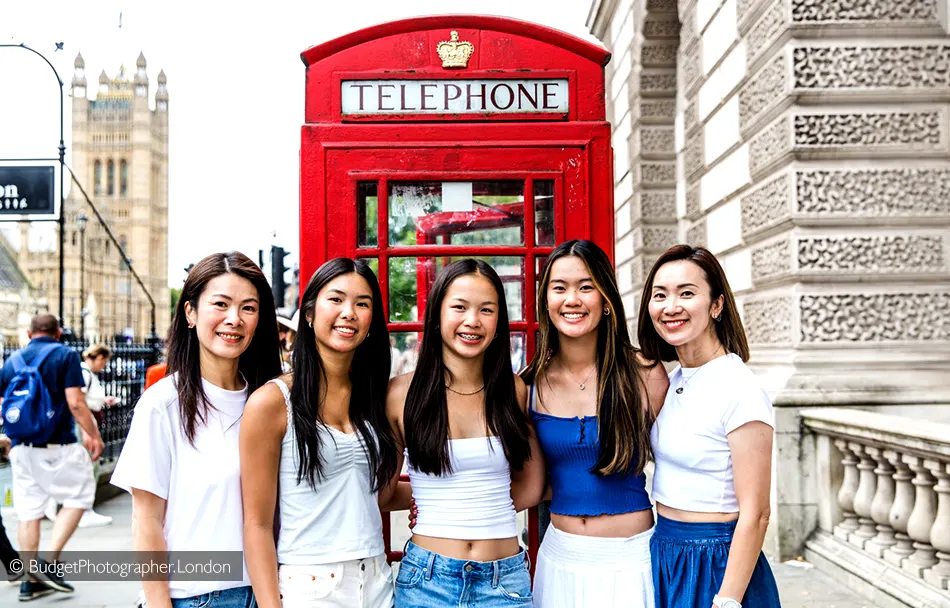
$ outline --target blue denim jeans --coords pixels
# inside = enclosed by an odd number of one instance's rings
[[[171,603],[174,608],[256,608],[256,603],[250,585],[216,591],[189,598],[172,598]]]
[[[531,583],[526,555],[523,551],[511,557],[489,562],[468,561],[450,558],[431,552],[409,542],[395,581],[395,608],[507,608],[532,605]]]

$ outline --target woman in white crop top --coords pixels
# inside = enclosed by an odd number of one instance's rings
[[[262,608],[294,607],[389,608],[393,605],[392,575],[384,550],[380,509],[409,508],[409,489],[406,483],[399,484],[394,442],[385,412],[385,398],[390,366],[389,339],[378,280],[365,261],[339,258],[326,262],[314,273],[303,295],[291,372],[257,390],[248,400],[240,441],[245,512],[245,546],[248,568],[258,605]],[[280,522],[275,544],[275,510]]]
[[[672,375],[667,397],[652,428],[651,439],[655,460],[653,496],[659,516],[650,545],[657,608],[772,608],[780,605],[775,579],[761,550],[768,525],[773,424],[771,402],[745,363],[750,356],[745,334],[726,275],[716,258],[707,250],[679,244],[659,257],[648,276],[639,314],[639,342],[646,358],[680,362]]]
[[[135,551],[212,551],[242,552],[243,522],[238,440],[247,395],[280,372],[275,306],[270,288],[260,268],[241,253],[217,253],[200,260],[188,273],[173,319],[168,345],[168,375],[143,393],[135,408],[128,436],[110,482],[133,493],[132,531]],[[192,581],[188,580],[146,581],[142,583],[148,608],[204,606],[211,608],[249,608],[254,602],[246,567],[241,566],[238,580]]]
[[[484,262],[465,258],[445,266],[434,283],[428,297],[420,355],[416,372],[391,379],[386,408],[395,433],[398,453],[405,447],[413,495],[419,513],[396,579],[395,607],[476,605],[482,607],[532,605],[529,567],[517,537],[516,511],[538,503],[543,489],[543,464],[526,415],[526,387],[510,368],[508,312],[502,284],[496,272]]]

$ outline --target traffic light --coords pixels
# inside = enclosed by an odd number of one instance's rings
[[[278,246],[271,246],[271,284],[276,307],[284,306],[285,293],[286,291],[285,273],[287,269],[285,265],[285,257],[290,253]]]

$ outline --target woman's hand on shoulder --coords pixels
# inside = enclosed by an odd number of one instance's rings
[[[649,409],[654,418],[658,415],[664,403],[669,386],[669,377],[663,364],[658,361],[651,361],[645,358],[640,352],[636,354],[639,374],[646,392],[644,406]]]

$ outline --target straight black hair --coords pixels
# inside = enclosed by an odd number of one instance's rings
[[[309,324],[319,292],[330,282],[341,275],[356,273],[368,283],[372,293],[372,318],[368,335],[356,349],[350,370],[351,390],[348,410],[350,419],[361,439],[374,475],[371,486],[375,492],[389,483],[396,472],[396,452],[394,437],[385,412],[385,400],[391,364],[391,353],[381,291],[376,276],[365,261],[346,258],[335,258],[324,263],[312,276],[303,295],[293,354],[293,380],[291,388],[292,417],[297,446],[299,464],[297,474],[298,483],[305,479],[312,488],[324,476],[319,429],[326,426],[322,418],[321,396],[327,386],[327,377],[313,331]]]
[[[183,431],[189,443],[193,445],[197,426],[206,422],[208,408],[211,407],[203,388],[200,366],[200,347],[196,332],[190,328],[185,309],[186,301],[194,309],[198,309],[199,299],[210,281],[224,274],[234,274],[250,281],[256,289],[258,300],[258,323],[253,337],[247,348],[239,357],[238,369],[246,380],[248,395],[280,373],[279,341],[274,300],[266,278],[258,266],[246,256],[238,252],[212,254],[199,261],[189,272],[182,289],[168,335],[167,358],[167,375],[177,374],[175,382],[179,399],[180,417]]]
[[[405,440],[409,458],[414,468],[424,473],[438,475],[450,473],[451,469],[448,447],[449,423],[446,393],[446,376],[450,373],[443,361],[443,346],[440,328],[442,305],[449,287],[459,277],[467,275],[481,275],[491,282],[498,296],[498,319],[496,334],[485,351],[483,366],[485,417],[490,434],[499,438],[510,467],[519,471],[530,457],[528,418],[518,404],[510,355],[509,321],[503,285],[496,271],[484,261],[464,258],[447,265],[438,276],[431,288],[426,306],[423,337],[418,363],[407,393],[404,411]]]

